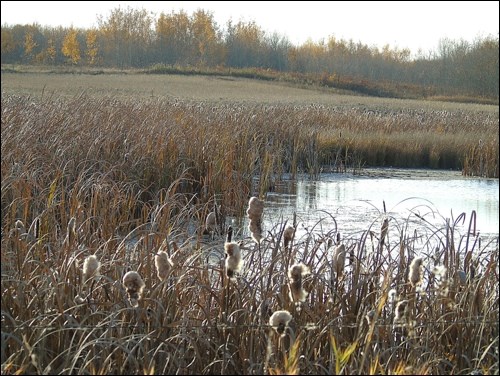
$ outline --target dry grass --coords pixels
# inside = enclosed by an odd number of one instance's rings
[[[499,119],[493,112],[389,110],[372,114],[359,107],[347,109],[316,105],[221,103],[159,99],[116,99],[83,95],[67,98],[2,94],[2,339],[1,348],[2,374],[22,373],[85,374],[194,374],[331,373],[465,374],[478,369],[491,374],[498,372],[498,243],[482,244],[472,231],[460,237],[451,223],[416,234],[406,222],[389,222],[399,237],[389,237],[370,227],[362,236],[343,234],[347,263],[340,278],[331,278],[335,229],[317,231],[318,225],[298,238],[287,229],[285,248],[283,234],[290,223],[279,223],[264,232],[259,244],[249,238],[239,239],[243,265],[234,282],[225,278],[223,235],[209,241],[202,235],[207,214],[220,204],[221,226],[228,215],[243,216],[250,196],[265,192],[268,183],[286,171],[316,174],[322,165],[343,157],[348,164],[363,143],[386,134],[400,136],[400,142],[422,143],[441,128],[451,146],[467,145],[473,135],[488,140]],[[301,262],[311,269],[300,282],[308,297],[297,312],[288,290],[288,267]],[[135,308],[121,280],[128,271],[137,271],[146,285]],[[282,338],[269,325],[269,317],[277,310],[287,310],[294,316]],[[424,258],[423,284],[412,287],[407,278],[408,265],[419,254]],[[100,263],[99,273],[84,281],[83,268],[85,259],[93,254]],[[168,272],[159,279],[154,257],[163,250],[171,260]],[[393,288],[398,301],[408,300],[408,309],[394,328]],[[447,268],[444,276],[433,271],[435,266]]]

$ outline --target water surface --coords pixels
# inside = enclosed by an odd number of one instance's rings
[[[265,198],[264,227],[268,230],[285,220],[291,223],[295,211],[299,227],[306,231],[314,227],[323,232],[335,230],[346,236],[363,232],[369,229],[379,231],[383,218],[388,217],[394,226],[410,223],[416,226],[420,225],[441,227],[445,226],[447,219],[451,224],[460,218],[457,228],[467,232],[474,211],[476,215],[476,231],[485,236],[499,237],[499,179],[490,179],[465,177],[458,171],[395,169],[366,169],[357,174],[322,174],[319,180],[301,179],[295,182],[277,182],[276,192],[269,192]]]

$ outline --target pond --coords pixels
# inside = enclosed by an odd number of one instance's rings
[[[264,231],[269,231],[285,221],[291,224],[295,212],[297,221],[297,232],[308,232],[314,229],[321,233],[338,232],[344,237],[356,237],[368,230],[379,232],[384,218],[388,217],[392,228],[400,229],[410,224],[416,228],[445,228],[447,220],[452,224],[457,221],[455,228],[466,233],[471,223],[475,225],[474,235],[480,234],[482,238],[498,239],[499,227],[499,179],[490,179],[465,177],[458,171],[376,168],[378,169],[364,169],[357,173],[336,173],[322,174],[319,180],[304,178],[293,181],[278,182],[274,191],[266,194],[263,218]],[[240,224],[244,236],[249,236],[245,222]]]

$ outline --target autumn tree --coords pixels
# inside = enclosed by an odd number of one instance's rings
[[[46,57],[48,63],[55,64],[57,52],[54,39],[50,38],[52,39],[48,39],[47,43],[48,43],[46,50]]]
[[[231,19],[227,25],[226,39],[227,57],[226,62],[228,66],[243,68],[241,67],[259,67],[263,66],[264,37],[265,33],[255,22],[245,23],[247,22],[240,21],[235,25],[233,25]]]
[[[204,66],[211,66],[216,65],[219,61],[220,54],[218,54],[218,29],[211,12],[207,12],[203,10],[199,10],[194,12],[191,18],[191,34],[194,40],[195,47],[195,57],[197,65]]]
[[[89,29],[86,33],[86,53],[88,64],[92,66],[97,64],[98,59],[98,53],[99,51],[97,39],[97,30],[93,29]]]
[[[11,52],[15,49],[15,42],[13,34],[11,30],[6,29],[2,28],[1,33],[1,52],[2,56]]]
[[[35,48],[39,45],[35,42],[34,37],[34,31],[32,30],[27,30],[25,34],[24,45],[24,54],[28,62],[32,62],[34,58],[35,54]]]
[[[156,23],[157,47],[160,62],[168,64],[188,64],[193,55],[193,42],[191,36],[191,21],[186,12],[182,11],[178,13],[173,12],[169,14],[161,13]]]
[[[78,64],[81,58],[80,49],[80,45],[77,38],[77,32],[75,29],[71,28],[64,39],[61,51],[68,59],[72,64]]]
[[[151,62],[147,57],[152,54],[152,45],[153,37],[152,30],[153,20],[151,14],[144,9],[137,10],[130,7],[123,9],[119,7],[112,10],[107,20],[102,16],[98,16],[98,23],[104,49],[104,53],[108,64],[122,67],[127,66],[144,66]]]

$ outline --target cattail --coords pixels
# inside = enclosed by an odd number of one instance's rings
[[[100,270],[101,264],[95,255],[91,255],[86,258],[85,259],[83,265],[83,278],[84,282],[85,282],[94,277],[96,277],[100,275]]]
[[[76,219],[75,217],[71,217],[68,223],[67,227],[67,231],[64,243],[67,246],[73,246],[75,242],[77,233],[76,232]]]
[[[422,280],[422,276],[423,260],[421,257],[418,257],[414,258],[410,265],[409,276],[409,280],[413,287],[415,287],[420,284]]]
[[[129,297],[129,300],[133,307],[138,307],[138,302],[142,297],[143,290],[145,286],[145,284],[140,275],[135,271],[128,271],[124,276],[122,282],[126,290]]]
[[[406,308],[408,307],[408,300],[402,300],[396,304],[394,321],[395,323],[399,323],[404,322],[407,316],[407,312]]]
[[[214,232],[216,229],[217,223],[216,218],[216,214],[215,212],[211,212],[207,215],[205,223],[205,232],[209,234]]]
[[[300,310],[300,304],[304,302],[308,296],[308,292],[304,290],[303,286],[302,281],[303,276],[310,274],[310,268],[302,263],[298,263],[291,266],[288,271],[288,275],[290,282],[290,288],[289,295],[291,300],[294,301],[298,309]]]
[[[18,233],[18,234],[22,234],[26,233],[26,229],[24,223],[20,220],[16,220],[14,228]]]
[[[249,219],[249,223],[248,227],[251,233],[252,237],[256,243],[259,243],[262,238],[262,216],[264,205],[264,201],[259,199],[256,197],[251,197],[249,201],[249,205],[246,212]]]
[[[269,325],[275,329],[277,333],[281,335],[281,336],[285,336],[285,330],[288,326],[289,322],[292,320],[292,316],[289,311],[283,310],[279,310],[281,311],[275,311],[271,316],[269,320]]]
[[[337,243],[334,249],[333,254],[332,264],[332,268],[335,272],[337,276],[337,278],[340,278],[343,274],[345,266],[346,252],[345,245],[342,243],[340,243],[340,233],[337,233]]]
[[[167,278],[173,266],[173,262],[165,251],[159,251],[155,256],[155,264],[158,278],[163,281]]]
[[[224,247],[226,255],[225,263],[226,275],[229,278],[234,281],[236,278],[234,274],[240,272],[242,265],[241,252],[239,244],[235,242],[225,242]]]
[[[36,235],[38,222],[36,220],[33,224],[31,229],[27,231],[25,226],[23,222],[20,220],[16,220],[14,227],[9,233],[10,236],[16,237],[20,240],[23,241],[32,242],[36,241],[36,236],[34,236],[30,233],[32,229],[33,227],[35,231],[35,235]]]
[[[285,248],[289,248],[288,247],[293,238],[295,232],[295,228],[293,226],[289,225],[285,228],[285,229],[283,233],[284,245]]]
[[[383,246],[389,227],[389,222],[388,218],[385,218],[383,221],[381,228],[380,242],[381,246]]]

